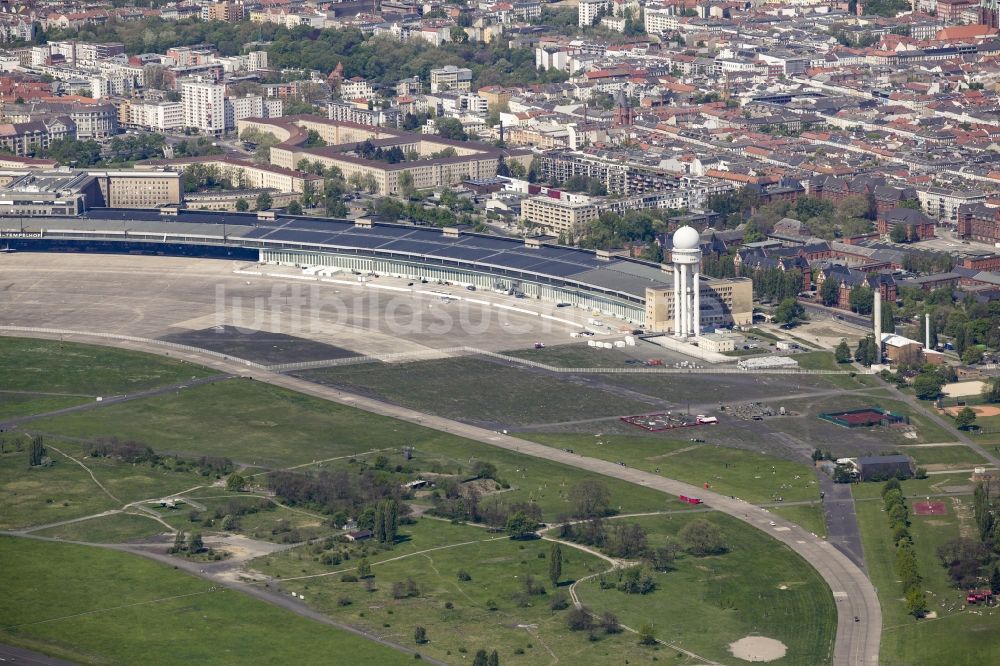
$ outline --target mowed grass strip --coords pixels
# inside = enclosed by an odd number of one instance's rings
[[[52,537],[70,541],[78,541],[90,543],[119,543],[153,536],[168,531],[166,527],[151,517],[127,513],[120,513],[67,524],[34,532],[38,536]]]
[[[768,507],[768,511],[797,524],[817,536],[826,537],[827,531],[822,503],[802,505],[780,505]]]
[[[728,495],[732,495],[753,503],[771,502],[782,496],[784,501],[819,500],[819,490],[814,471],[806,465],[744,450],[691,441],[691,439],[711,439],[713,430],[710,426],[681,429],[675,437],[686,436],[687,440],[667,439],[668,435],[622,436],[523,433],[524,438],[557,448],[571,448],[578,454],[617,462],[621,461],[632,467],[655,473],[699,486],[708,483],[713,491]]]
[[[648,531],[650,545],[654,547],[668,537],[675,537],[690,520],[701,519],[715,523],[723,529],[730,550],[726,554],[699,558],[687,555],[678,560],[674,571],[656,574],[658,590],[644,596],[627,595],[615,589],[601,589],[597,579],[582,583],[577,590],[581,600],[591,608],[614,611],[622,621],[635,628],[648,621],[653,625],[658,638],[678,645],[704,657],[726,663],[737,663],[727,648],[730,643],[748,635],[761,635],[779,640],[787,646],[787,655],[773,664],[825,664],[831,661],[836,622],[836,607],[831,592],[817,572],[804,560],[788,548],[760,532],[722,514],[710,513],[635,518]]]
[[[314,398],[251,380],[237,379],[194,387],[187,390],[113,405],[106,408],[33,422],[38,431],[79,438],[117,437],[142,441],[158,452],[173,452],[191,456],[210,455],[228,457],[238,462],[277,469],[324,459],[349,457],[375,449],[414,447],[413,466],[422,471],[435,469],[440,460],[467,470],[475,460],[491,461],[498,467],[498,475],[512,486],[502,497],[511,502],[532,500],[540,505],[548,521],[570,511],[569,487],[590,475],[574,468],[526,456],[412,424]],[[614,479],[603,479],[611,491],[612,505],[624,512],[647,511],[663,508],[669,497],[655,491]]]
[[[580,380],[491,362],[472,357],[398,364],[372,364],[319,369],[298,373],[304,379],[367,394],[410,408],[456,419],[513,425],[557,422],[649,412],[655,409],[655,399],[646,402],[621,396],[583,385]]]
[[[74,343],[0,336],[0,365],[4,370],[0,384],[0,389],[29,392],[34,391],[81,394],[91,396],[119,395],[217,374],[213,371],[190,363],[153,355],[105,347]]]
[[[5,568],[5,593],[0,595],[1,641],[86,663],[229,664],[330,664],[332,655],[350,655],[349,662],[363,664],[413,664],[414,658],[337,629],[317,623],[230,590],[211,591],[211,583],[136,556],[92,547],[0,537],[0,556]]]
[[[61,396],[39,395],[35,393],[22,393],[0,392],[0,420],[16,418],[49,412],[90,402],[93,398],[78,396]]]
[[[583,343],[547,347],[540,349],[528,349],[505,351],[504,354],[557,367],[570,368],[596,368],[625,367],[626,361],[637,357],[634,347],[630,349],[630,353],[617,349],[598,349],[587,346]]]
[[[942,446],[938,447],[922,446],[899,447],[901,452],[912,457],[918,465],[930,465],[934,464],[949,465],[982,465],[988,463],[980,454],[966,446],[960,445],[958,446]]]

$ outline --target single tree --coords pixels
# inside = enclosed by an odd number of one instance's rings
[[[511,539],[523,539],[533,534],[537,524],[527,516],[524,511],[517,511],[508,518],[505,529]]]
[[[909,235],[905,226],[901,224],[896,224],[891,229],[889,235],[890,240],[895,243],[906,243],[909,239]]]
[[[716,525],[704,519],[696,519],[689,523],[679,532],[678,536],[685,545],[686,550],[693,555],[700,556],[722,553],[726,550],[724,535],[721,529]]]
[[[955,424],[958,429],[963,430],[968,430],[976,422],[976,412],[970,407],[967,406],[958,412],[955,418]]]
[[[994,595],[1000,594],[1000,568],[995,566],[992,574],[990,580],[990,584],[991,590]]]
[[[805,317],[805,311],[803,306],[799,303],[795,297],[790,297],[782,300],[775,312],[774,319],[776,322],[785,324],[789,326],[793,326],[799,323]]]
[[[583,607],[573,607],[567,614],[566,619],[568,628],[572,631],[590,631],[593,627],[593,619],[589,611]]]
[[[604,516],[610,514],[610,494],[605,484],[601,481],[594,479],[585,479],[570,487],[569,498],[574,510],[574,515],[579,518],[591,518]]]
[[[600,622],[601,626],[607,634],[616,634],[621,632],[621,626],[616,615],[610,612],[605,612],[602,616]]]
[[[642,645],[653,645],[657,643],[653,627],[648,623],[644,623],[639,630],[639,643]]]
[[[362,558],[359,562],[357,568],[359,578],[365,578],[365,579],[373,577],[371,565],[366,558]]]
[[[236,199],[235,206],[237,211],[243,212],[249,210],[249,203],[243,198],[241,197]]]
[[[256,199],[256,209],[259,211],[264,211],[270,209],[273,203],[271,195],[268,192],[264,191],[259,193]]]
[[[189,540],[188,548],[191,553],[198,553],[205,549],[203,538],[200,533],[192,533]]]
[[[181,552],[185,549],[186,545],[186,536],[183,530],[178,530],[175,534],[175,538],[173,547],[171,548],[171,552],[177,553]]]
[[[494,649],[490,654],[487,662],[487,666],[499,666],[499,658],[497,650]]]
[[[488,657],[487,653],[485,649],[481,649],[477,651],[471,666],[488,666]]]
[[[833,306],[838,304],[840,296],[840,289],[841,285],[840,281],[832,277],[824,280],[820,289],[820,299],[825,306]]]
[[[934,400],[940,395],[943,382],[937,374],[929,372],[925,372],[920,374],[914,379],[913,386],[916,397],[922,400]]]
[[[983,359],[983,351],[977,347],[967,347],[962,354],[962,362],[967,365],[970,365],[978,363]]]
[[[415,192],[414,181],[413,175],[407,171],[403,171],[398,178],[398,183],[401,195],[405,198],[409,199]]]
[[[297,201],[292,201],[287,207],[287,213],[291,215],[300,215],[302,212],[302,205]]]
[[[414,639],[415,643],[419,644],[423,644],[427,642],[426,629],[422,626],[416,626],[414,632]]]
[[[30,442],[29,455],[29,466],[39,466],[43,464],[43,461],[46,455],[46,450],[43,443],[43,438],[39,435],[35,435]]]
[[[908,589],[906,593],[906,604],[907,612],[915,617],[920,618],[924,616],[928,608],[926,594],[924,591],[915,586]]]
[[[850,362],[852,357],[850,348],[846,340],[842,340],[835,349],[835,356],[836,362],[841,364]]]
[[[553,585],[556,586],[561,578],[562,572],[562,556],[560,544],[556,543],[553,543],[550,553],[549,560],[549,578]]]
[[[246,484],[246,479],[237,472],[233,472],[227,479],[226,486],[227,486],[227,490],[237,492],[242,490]]]

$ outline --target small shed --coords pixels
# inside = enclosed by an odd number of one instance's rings
[[[904,455],[860,457],[856,460],[858,471],[862,481],[894,478],[898,476],[909,478],[913,476],[912,462],[910,458]]]
[[[373,534],[371,530],[365,529],[350,532],[345,535],[348,540],[354,542],[363,541],[372,538]]]

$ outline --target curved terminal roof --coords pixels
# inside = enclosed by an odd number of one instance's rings
[[[437,263],[512,276],[540,282],[599,291],[636,303],[645,302],[645,288],[670,286],[670,277],[658,265],[621,257],[601,257],[593,251],[553,245],[530,247],[521,239],[406,225],[376,223],[368,227],[357,225],[352,221],[325,218],[278,216],[273,220],[259,220],[256,213],[213,212],[180,210],[176,215],[166,215],[157,210],[93,209],[77,218],[25,218],[14,226],[10,217],[0,228],[23,228],[24,232],[43,232],[43,237],[71,237],[79,233],[87,237],[107,235],[116,239],[152,242],[178,242],[178,236],[185,237],[182,242],[270,249],[325,251]]]

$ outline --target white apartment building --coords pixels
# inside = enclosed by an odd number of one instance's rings
[[[219,84],[196,82],[184,82],[182,86],[182,103],[184,111],[184,126],[215,134],[220,134],[225,131],[226,114],[225,109],[224,85]]]
[[[224,71],[228,73],[239,72],[251,72],[266,69],[268,61],[266,52],[262,51],[257,51],[246,54],[226,57],[213,57],[211,61],[216,62],[222,65]]]
[[[430,75],[431,93],[435,93],[447,91],[454,91],[467,92],[471,90],[471,85],[472,73],[471,69],[449,65],[442,68],[430,70]]]
[[[247,118],[260,118],[281,117],[283,109],[283,102],[279,99],[268,99],[258,96],[248,96],[240,98],[227,97],[224,101],[225,115],[225,131],[235,130],[238,121]]]
[[[663,34],[677,31],[679,24],[678,17],[673,8],[669,8],[657,5],[647,5],[644,9],[644,22],[647,33],[652,34]]]
[[[573,240],[584,232],[588,223],[598,219],[599,211],[597,206],[589,203],[564,201],[543,196],[538,196],[522,200],[521,209],[521,223],[539,227],[547,232],[557,234],[566,234]]]
[[[105,60],[95,63],[100,75],[92,79],[92,97],[101,98],[114,96],[125,97],[129,96],[132,91],[145,85],[144,68],[130,65],[112,60]]]
[[[579,0],[578,11],[578,25],[581,27],[592,26],[597,18],[602,12],[606,14],[610,13],[612,9],[612,4],[611,0]]]
[[[373,86],[368,82],[358,77],[346,80],[340,83],[340,98],[349,100],[358,99],[372,100],[377,96]]]
[[[484,114],[488,113],[488,100],[474,93],[466,93],[459,96],[457,110],[467,111],[471,113],[480,113]]]
[[[129,124],[138,127],[155,131],[163,131],[178,130],[184,127],[184,108],[182,102],[160,102],[158,103],[141,103],[129,105]]]

